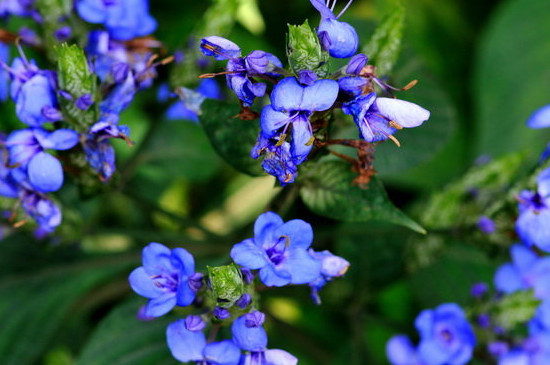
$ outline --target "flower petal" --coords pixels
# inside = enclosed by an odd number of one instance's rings
[[[518,290],[525,289],[525,285],[522,279],[519,274],[518,270],[512,264],[508,263],[499,267],[495,274],[494,282],[496,289],[504,293],[510,293],[514,292]]]
[[[176,294],[172,292],[168,292],[160,296],[149,300],[149,301],[144,308],[144,315],[148,317],[158,317],[163,315],[169,312],[176,304]]]
[[[201,331],[189,331],[186,327],[184,319],[181,319],[167,326],[166,334],[168,346],[174,358],[182,362],[199,361],[203,359],[203,351],[206,346],[206,339],[204,333]]]
[[[205,348],[203,352],[205,359],[210,363],[218,365],[237,365],[240,359],[241,353],[240,349],[230,340],[223,340],[225,341],[209,343]]]
[[[310,152],[313,147],[312,138],[313,136],[310,123],[308,119],[300,117],[293,122],[292,126],[292,134],[291,153],[294,159],[296,166],[306,160]]]
[[[143,267],[139,267],[132,271],[129,277],[129,282],[132,289],[139,295],[145,297],[149,299],[155,298],[161,296],[163,293],[162,289],[155,285],[153,281],[149,275],[148,275]]]
[[[386,117],[402,126],[407,128],[416,127],[420,125],[429,118],[430,112],[423,108],[413,103],[402,100],[390,98],[380,97],[376,99],[375,103],[381,114]]]
[[[323,111],[332,107],[338,95],[339,86],[337,82],[333,80],[323,79],[314,82],[309,86],[304,88],[302,101],[300,106],[300,110],[315,111]]]
[[[79,141],[79,137],[78,133],[72,130],[68,129],[59,129],[50,133],[40,129],[35,130],[35,135],[43,149],[67,150],[75,146]],[[46,132],[45,134],[41,132]]]
[[[295,365],[298,363],[298,359],[294,356],[287,352],[283,350],[277,349],[269,349],[264,352],[266,363],[272,365]]]
[[[550,127],[550,105],[547,105],[535,111],[529,118],[525,124],[530,128],[537,129]]]
[[[171,268],[171,250],[167,247],[159,243],[153,242],[143,248],[142,254],[142,258],[143,266],[148,275],[157,275],[161,274],[166,271],[167,268]]]
[[[278,237],[283,236],[288,236],[290,242],[289,247],[292,248],[300,248],[307,249],[311,244],[313,240],[313,230],[310,224],[300,219],[295,219],[289,221],[278,227],[275,231],[274,236]]]
[[[300,248],[291,251],[292,253],[287,260],[287,266],[291,274],[291,284],[306,284],[312,282],[319,277],[321,270],[321,262],[315,259],[304,249]]]
[[[171,263],[173,267],[183,272],[185,275],[190,276],[195,273],[195,264],[193,255],[183,248],[176,248],[172,250],[171,257]]]
[[[179,306],[184,307],[189,305],[193,303],[194,300],[196,295],[195,291],[193,291],[189,285],[189,284],[188,280],[181,280],[178,287],[176,295],[176,304]]]
[[[284,222],[280,216],[275,213],[271,212],[267,212],[260,215],[256,220],[254,226],[254,241],[257,246],[261,247],[265,244],[274,244],[274,231],[277,227],[282,225]]]
[[[279,111],[302,110],[301,106],[305,88],[298,83],[295,77],[287,77],[280,81],[274,88],[271,95],[272,108]]]
[[[257,246],[252,239],[247,239],[239,243],[235,244],[231,250],[230,255],[234,262],[246,268],[254,270],[255,269],[259,269],[265,266],[268,262],[265,251],[261,248]]]
[[[60,163],[56,158],[49,154],[44,152],[39,152],[30,160],[27,169],[29,180],[32,185],[37,191],[44,192],[51,192],[59,190],[63,184],[63,171]]]
[[[267,138],[271,138],[277,135],[278,131],[283,127],[290,121],[289,116],[285,113],[277,111],[273,109],[272,105],[266,105],[262,110],[260,121],[261,129],[263,135]]]
[[[233,322],[231,329],[234,343],[241,349],[247,351],[260,351],[266,349],[268,338],[265,329],[261,326],[257,326],[247,327],[246,322],[246,315],[242,315]]]

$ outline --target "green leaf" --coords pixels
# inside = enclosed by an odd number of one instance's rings
[[[494,14],[481,43],[477,59],[474,89],[474,99],[477,108],[475,128],[477,134],[476,153],[497,156],[524,148],[533,157],[540,153],[550,138],[550,130],[531,130],[525,126],[525,121],[534,110],[550,102],[550,69],[547,64],[550,59],[550,44],[544,35],[550,34],[550,2],[545,0],[512,0],[502,4]]]
[[[247,121],[238,119],[234,117],[241,112],[238,105],[214,100],[206,100],[202,106],[203,113],[200,117],[200,121],[213,147],[226,162],[239,171],[250,175],[257,176],[263,174],[260,161],[253,159],[250,155],[251,150],[255,144],[260,131],[259,123],[257,120]]]
[[[104,318],[92,335],[77,361],[75,365],[144,365],[153,364],[160,365],[165,364],[170,365],[175,363],[166,344],[166,326],[175,319],[169,316],[164,316],[153,321],[140,321],[135,317],[143,301],[131,300],[114,309],[108,316]]]
[[[491,311],[491,317],[495,324],[507,330],[511,330],[518,325],[527,323],[534,315],[541,302],[539,299],[535,298],[532,291],[517,291],[502,298]]]
[[[213,295],[218,306],[229,308],[244,294],[244,285],[241,273],[238,267],[234,264],[224,266],[214,267],[207,266],[207,268]]]
[[[422,227],[393,205],[388,198],[382,183],[374,176],[364,189],[351,183],[355,177],[349,164],[339,161],[329,161],[310,165],[302,169],[300,194],[305,204],[313,211],[318,214],[335,219],[345,221],[357,221],[380,220],[402,225],[420,233],[427,233]]]
[[[401,47],[405,15],[405,8],[400,4],[395,6],[392,12],[388,14],[375,31],[368,43],[363,47],[362,52],[370,57],[370,63],[376,66],[378,75],[388,75],[391,71],[398,58]]]
[[[309,70],[314,71],[320,78],[328,76],[328,64],[329,56],[328,52],[322,50],[319,40],[316,34],[312,29],[307,20],[300,26],[288,25],[289,28],[287,50],[287,55],[290,67],[297,76],[300,70]]]
[[[4,365],[15,365],[36,364],[40,356],[47,350],[52,341],[55,334],[64,324],[71,312],[86,293],[100,284],[119,274],[123,270],[127,270],[128,263],[121,264],[119,260],[107,260],[52,268],[36,272],[35,274],[3,279],[0,285],[0,314],[2,318],[0,325],[0,363]]]
[[[44,22],[50,23],[54,23],[58,22],[61,18],[70,14],[73,8],[73,0],[39,0],[35,2],[35,5],[42,17]]]
[[[98,118],[98,100],[96,78],[94,74],[90,71],[86,57],[82,49],[76,45],[71,45],[63,44],[55,48],[58,56],[58,80],[60,89],[69,92],[72,96],[74,100],[67,100],[62,97],[58,97],[62,110],[67,122],[76,128],[80,131],[86,131]],[[76,107],[75,100],[86,94],[90,94],[94,103],[87,111],[82,110]]]

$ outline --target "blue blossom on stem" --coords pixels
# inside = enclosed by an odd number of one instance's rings
[[[295,77],[289,77],[280,81],[274,88],[271,95],[271,104],[264,107],[261,116],[261,134],[260,138],[271,139],[278,137],[277,144],[281,144],[286,138],[289,127],[292,126],[292,138],[290,151],[295,165],[302,163],[307,157],[312,148],[313,138],[313,132],[309,117],[316,111],[325,111],[332,107],[338,95],[338,85],[336,81],[324,79],[315,81],[309,86],[300,85]]]
[[[474,333],[471,326],[467,321],[463,310],[457,305],[453,303],[439,305],[435,310],[423,310],[414,322],[420,334],[421,339],[417,349],[419,357],[424,365],[441,365],[445,364],[454,365],[462,365],[471,360],[476,341]]]
[[[342,110],[347,114],[352,115],[356,124],[359,127],[362,138],[368,142],[382,141],[387,139],[391,139],[398,145],[400,145],[393,135],[397,129],[416,127],[420,125],[429,118],[430,114],[427,110],[413,103],[397,99],[381,97],[376,97],[376,93],[368,93],[370,94],[360,96],[351,101],[344,104]]]
[[[245,57],[241,57],[241,49],[234,43],[224,38],[216,36],[212,36],[202,39],[200,49],[205,55],[214,57],[218,60],[228,60],[225,74],[228,87],[233,90],[239,99],[247,106],[251,105],[256,97],[264,96],[267,86],[263,83],[257,83],[250,78],[255,77],[271,77],[275,76],[274,72],[276,68],[281,68],[282,64],[277,57],[269,53],[258,50],[253,51]]]
[[[241,353],[240,349],[230,340],[226,340],[218,342],[207,343],[205,335],[202,331],[206,325],[199,316],[188,316],[169,325],[166,332],[168,345],[174,358],[182,362],[186,362],[193,361],[197,364],[204,365],[235,365],[239,364]]]
[[[268,211],[257,218],[254,228],[254,237],[234,245],[231,251],[231,258],[238,264],[246,268],[254,270],[259,269],[259,275],[262,282],[268,286],[283,286],[289,284],[307,284],[318,278],[321,270],[321,263],[312,257],[307,251],[313,239],[313,232],[311,226],[302,220],[297,219],[285,222],[276,214]]]
[[[143,313],[146,317],[158,317],[167,313],[176,305],[184,307],[189,305],[194,301],[196,293],[195,286],[191,281],[194,277],[195,271],[194,258],[189,252],[182,248],[176,248],[172,250],[162,244],[153,242],[144,248],[142,253],[143,265],[132,272],[129,277],[129,281],[132,288],[136,293],[149,299]]]
[[[519,212],[519,216],[516,222],[516,231],[523,242],[529,245],[533,245],[545,251],[550,252],[550,167],[541,172],[537,178],[537,191],[535,192],[525,190],[521,192],[518,198],[519,202],[518,206]]]
[[[154,32],[157,26],[157,22],[149,13],[149,7],[148,0],[80,0],[76,2],[76,10],[81,17],[88,22],[96,24],[103,24],[107,29],[112,38],[119,40],[129,40],[136,37],[146,36]]]
[[[420,361],[415,347],[414,346],[408,336],[402,335],[398,335],[391,338],[386,345],[386,354],[389,361],[392,365],[423,365]]]
[[[506,263],[499,267],[495,274],[494,281],[495,287],[500,291],[507,294],[520,290],[525,290],[534,289],[535,296],[540,299],[550,298],[550,257],[538,257],[534,252],[524,245],[517,244],[510,247],[510,254],[512,259],[512,263]]]
[[[477,223],[479,230],[485,234],[489,234],[494,233],[496,229],[494,221],[488,217],[484,216],[480,217]]]
[[[547,106],[542,107],[534,112],[529,118],[526,123],[527,126],[534,129],[545,128],[550,127],[550,105],[545,105]]]
[[[327,251],[316,252],[312,249],[309,250],[310,255],[321,262],[321,267],[320,276],[313,281],[309,283],[312,292],[311,296],[316,304],[320,304],[321,302],[318,292],[325,284],[333,279],[333,278],[343,276],[347,271],[350,265],[348,261]]]
[[[320,38],[332,57],[341,58],[351,57],[357,51],[358,45],[358,37],[354,28],[347,23],[343,22],[337,20],[347,9],[353,0],[350,0],[343,10],[335,17],[333,11],[337,0],[333,0],[332,6],[329,9],[330,0],[327,0],[326,3],[321,0],[310,0],[312,4],[321,14],[321,21],[316,33]]]
[[[21,205],[26,214],[36,221],[40,235],[44,234],[48,234],[54,231],[55,228],[60,225],[62,218],[61,210],[53,201],[43,194],[27,190],[22,190],[21,195]]]
[[[281,143],[274,143],[260,134],[258,140],[251,153],[251,155],[255,160],[263,154],[265,155],[262,166],[265,172],[276,177],[283,186],[294,181],[298,171],[297,164],[297,159],[291,154],[291,144],[285,141]]]
[[[74,131],[67,129],[59,129],[52,132],[49,132],[40,128],[29,128],[13,132],[9,135],[5,143],[9,153],[9,160],[10,164],[23,173],[17,181],[21,183],[23,179],[28,181],[34,190],[41,192],[52,192],[58,190],[63,184],[63,171],[60,162],[53,156],[44,151],[48,149],[61,150],[66,150],[75,146],[79,142],[78,134]]]

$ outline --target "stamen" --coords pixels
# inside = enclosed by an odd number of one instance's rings
[[[285,140],[287,136],[287,134],[283,133],[281,135],[280,133],[279,139],[275,146],[278,147],[282,146],[285,141]]]
[[[225,72],[213,73],[209,73],[203,74],[198,76],[199,79],[204,79],[213,78],[220,75],[225,75],[238,73],[240,71],[223,71]]]
[[[389,123],[389,125],[393,128],[400,130],[403,129],[403,126],[402,126],[396,122],[392,120],[390,120]]]
[[[353,1],[354,0],[349,0],[349,1],[346,5],[341,11],[336,18],[338,19],[349,7]]]
[[[412,80],[412,81],[407,84],[407,85],[400,89],[403,91],[405,91],[409,90],[415,86],[418,82],[418,80]]]
[[[337,0],[333,0],[332,6],[331,6],[330,10],[333,11],[334,11],[334,10]]]
[[[27,223],[29,221],[25,220],[24,220],[17,222],[13,223],[13,228],[17,228],[16,229],[21,227]]]
[[[15,42],[15,44],[22,59],[26,67],[28,68],[30,64],[25,55],[21,47],[20,42],[20,38],[18,37]]]
[[[399,141],[398,142],[397,138],[390,134],[388,134],[387,137],[393,142],[398,146],[396,147],[401,147],[401,145]]]
[[[314,142],[315,141],[315,137],[313,136],[312,136],[305,145],[307,146],[311,146]]]

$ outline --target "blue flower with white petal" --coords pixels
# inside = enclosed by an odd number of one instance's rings
[[[333,254],[327,250],[319,252],[315,252],[312,248],[308,251],[312,257],[321,262],[321,269],[319,277],[309,283],[311,290],[311,295],[313,300],[316,304],[320,304],[321,300],[318,292],[325,284],[333,279],[333,278],[343,276],[349,268],[350,264],[347,260]]]
[[[398,129],[416,127],[420,125],[429,118],[430,112],[423,108],[413,103],[397,99],[381,97],[376,97],[375,93],[359,96],[351,101],[346,103],[342,106],[342,110],[348,115],[352,115],[357,126],[359,127],[361,135],[367,142],[383,141],[389,138],[398,145],[400,145],[393,133]]]
[[[424,365],[419,360],[416,348],[411,341],[408,336],[404,335],[398,335],[391,338],[386,345],[386,354],[391,365]]]
[[[189,316],[169,325],[166,332],[168,345],[174,358],[182,362],[187,362],[191,361],[201,365],[235,365],[239,364],[241,353],[240,349],[230,340],[207,343],[205,335],[202,331],[206,325],[199,316]]]
[[[195,272],[194,258],[189,252],[182,248],[176,248],[172,250],[162,244],[153,242],[144,248],[142,253],[143,265],[132,272],[129,277],[129,281],[132,288],[136,293],[149,299],[142,313],[147,317],[158,317],[167,313],[176,305],[184,307],[189,305],[194,301],[197,287],[196,281],[200,281]]]
[[[235,263],[252,270],[258,270],[261,281],[268,286],[283,286],[289,284],[307,284],[319,277],[321,269],[321,263],[310,255],[307,251],[313,239],[313,232],[311,226],[303,220],[295,219],[285,223],[278,215],[272,212],[267,212],[258,217],[254,226],[254,238],[248,239],[234,245],[231,251],[231,257]]]
[[[358,37],[354,28],[347,23],[343,22],[337,20],[347,9],[353,0],[350,0],[343,10],[335,17],[333,11],[337,0],[333,0],[332,6],[329,9],[330,0],[327,0],[326,3],[321,0],[310,0],[312,4],[321,14],[321,21],[317,33],[322,43],[332,57],[339,58],[347,58],[353,56],[357,50],[358,46]]]

